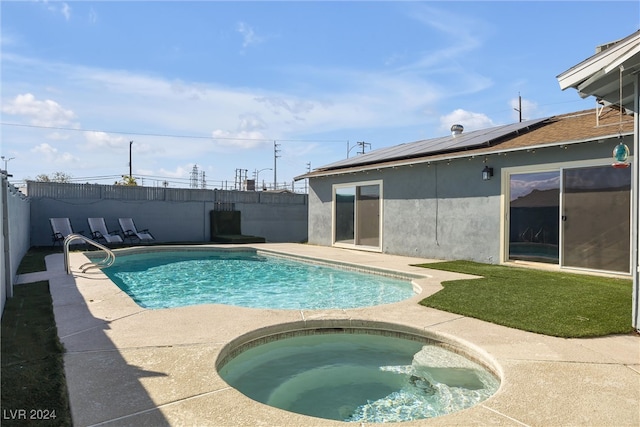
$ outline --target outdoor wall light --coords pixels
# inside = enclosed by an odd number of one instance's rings
[[[493,168],[487,166],[486,165],[482,171],[482,179],[486,181],[486,180],[490,180],[493,175]]]

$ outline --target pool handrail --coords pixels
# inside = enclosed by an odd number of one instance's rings
[[[104,259],[96,262],[89,262],[81,265],[79,268],[84,273],[92,268],[105,268],[111,266],[115,260],[115,254],[107,247],[85,236],[75,233],[71,233],[64,240],[64,258],[65,270],[67,274],[71,274],[71,268],[69,262],[69,247],[72,240],[81,240],[102,250],[105,251],[106,255]]]

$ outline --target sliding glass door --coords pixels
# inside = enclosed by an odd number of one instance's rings
[[[631,197],[631,169],[616,169],[608,165],[560,168],[555,171],[513,173],[509,175],[508,238],[508,259],[550,263],[568,267],[626,273],[630,273],[631,233],[630,209]]]
[[[381,190],[382,186],[381,182],[367,182],[334,186],[334,203],[333,228],[334,244],[359,246],[374,249],[380,249],[381,243]]]
[[[563,169],[563,204],[562,225],[563,231],[562,264],[566,266],[620,272],[630,272],[630,236],[631,168],[617,170],[608,165],[604,166]]]

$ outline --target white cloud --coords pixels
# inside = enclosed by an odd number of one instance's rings
[[[51,126],[69,127],[76,115],[60,105],[73,105],[73,111],[82,112],[82,125],[102,132],[69,132],[78,135],[74,143],[85,152],[100,151],[100,157],[84,155],[79,166],[96,174],[127,168],[128,162],[128,140],[135,139],[133,164],[136,172],[149,171],[149,175],[188,176],[188,171],[171,171],[175,165],[196,162],[204,167],[218,165],[220,169],[210,179],[233,177],[233,170],[225,172],[225,168],[245,167],[252,170],[271,158],[273,141],[314,135],[321,139],[341,139],[343,135],[358,133],[355,129],[372,130],[425,124],[425,110],[437,111],[440,102],[453,94],[447,85],[437,83],[420,69],[386,70],[382,72],[335,68],[315,68],[307,66],[287,66],[283,78],[292,80],[291,90],[272,90],[259,88],[224,86],[220,84],[162,78],[154,75],[49,62],[14,55],[9,58],[13,64],[42,73],[52,91],[47,95],[61,102],[39,100],[30,93],[18,96],[4,107],[45,124],[45,117]],[[309,142],[282,145],[280,175],[286,170],[287,158],[307,156],[320,166],[345,155],[342,145],[316,144]],[[443,128],[448,131],[454,119],[470,130],[474,127],[489,127],[492,122],[486,115],[469,112],[452,116],[455,112],[443,118]],[[454,95],[476,89],[483,84],[471,85],[465,74],[457,74],[453,77],[462,83]],[[304,172],[306,161],[291,167],[293,175]],[[238,160],[229,161],[225,154],[243,154]],[[255,35],[249,27],[244,27],[250,41]],[[426,118],[429,123],[437,122],[435,112]],[[168,135],[197,136],[192,138]]]
[[[161,168],[159,172],[161,176],[165,176],[171,178],[183,178],[188,177],[193,165],[188,165],[186,166],[179,166],[173,171]]]
[[[47,139],[53,140],[55,141],[68,140],[71,136],[67,133],[57,132],[53,132],[48,134],[47,135]]]
[[[46,163],[52,164],[62,165],[76,162],[79,160],[70,153],[66,152],[61,153],[54,147],[47,143],[42,143],[30,150],[33,153],[43,157]]]
[[[268,127],[264,120],[257,114],[252,114],[246,113],[240,115],[239,120],[238,128],[240,131],[251,132],[256,132],[264,130],[268,128]]]
[[[440,117],[440,130],[449,131],[453,124],[460,124],[464,126],[465,131],[477,130],[497,126],[489,117],[482,113],[475,113],[461,109],[457,109],[446,115]]]
[[[91,125],[92,128],[107,131],[125,131],[138,132],[153,128],[155,132],[233,138],[256,138],[273,140],[283,137],[341,131],[349,129],[411,126],[424,123],[424,110],[435,110],[443,96],[450,96],[450,91],[412,72],[381,73],[339,69],[320,69],[308,67],[288,67],[287,71],[294,79],[303,74],[308,82],[319,81],[302,91],[288,92],[251,88],[226,87],[218,85],[167,79],[120,70],[110,70],[46,63],[28,63],[32,66],[66,78],[59,82],[74,81],[74,86],[57,85],[56,97],[62,97],[63,93],[75,95],[66,102],[73,103],[75,109],[82,112],[84,123],[110,122],[118,125],[101,126]],[[313,87],[324,87],[323,80],[334,83],[319,93]],[[232,146],[253,148],[255,143],[240,142]]]
[[[94,24],[97,22],[98,18],[97,12],[92,8],[91,8],[89,12],[88,20],[90,24]]]
[[[57,126],[68,126],[72,125],[72,120],[77,117],[73,111],[64,109],[61,105],[54,101],[49,99],[42,101],[36,99],[34,95],[30,93],[19,95],[17,97],[1,107],[3,112],[7,114],[29,117],[31,125],[56,127]]]
[[[46,143],[43,143],[33,148],[31,151],[36,154],[40,154],[44,155],[48,157],[51,156],[55,156],[57,153],[57,149]]]
[[[105,147],[110,148],[119,148],[124,147],[126,143],[128,143],[124,137],[120,136],[113,136],[105,132],[97,131],[87,131],[83,133],[87,143],[86,148],[92,149]]]
[[[55,14],[60,14],[64,17],[66,21],[69,21],[71,16],[71,8],[67,2],[62,2],[61,4],[57,1],[51,1],[45,0],[41,3],[43,3],[47,10]]]
[[[11,34],[7,34],[8,30],[3,29],[2,33],[0,35],[0,46],[5,47],[11,47],[18,44],[18,39],[20,38],[16,38],[16,36]]]
[[[227,147],[242,149],[252,149],[265,146],[270,143],[267,139],[264,134],[256,130],[246,130],[230,131],[219,129],[212,131],[211,134],[217,145]]]
[[[444,66],[451,65],[453,61],[465,54],[478,49],[482,46],[483,35],[486,31],[484,23],[473,18],[466,17],[437,8],[426,6],[421,4],[413,9],[411,17],[437,32],[439,36],[448,38],[448,42],[444,45],[426,45],[423,53],[419,60],[407,68],[420,68],[431,67],[435,65]]]
[[[60,10],[62,14],[68,22],[70,20],[71,10],[70,6],[65,2],[63,2],[62,5],[61,10]]]
[[[251,45],[258,44],[264,40],[261,37],[257,36],[255,32],[252,27],[247,24],[243,22],[239,22],[236,27],[237,32],[243,36],[243,42],[242,47],[245,48]]]
[[[299,116],[299,114],[310,113],[314,108],[314,103],[307,100],[297,99],[288,100],[282,97],[272,96],[267,97],[257,97],[255,101],[262,103],[269,108],[276,114],[280,114],[280,109],[295,116]]]

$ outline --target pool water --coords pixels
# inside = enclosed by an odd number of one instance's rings
[[[380,275],[357,272],[279,257],[262,255],[252,251],[158,251],[133,254],[118,255],[114,264],[102,270],[114,283],[129,295],[142,307],[154,309],[204,304],[222,304],[254,308],[303,309],[354,308],[398,302],[415,295],[410,281]]]
[[[246,350],[219,368],[220,375],[227,383],[254,400],[288,411],[328,419],[356,422],[394,422],[437,417],[468,408],[490,397],[499,388],[499,381],[488,371],[469,359],[438,346],[404,338],[368,334],[346,333],[330,333],[317,335],[297,336],[270,342]]]

